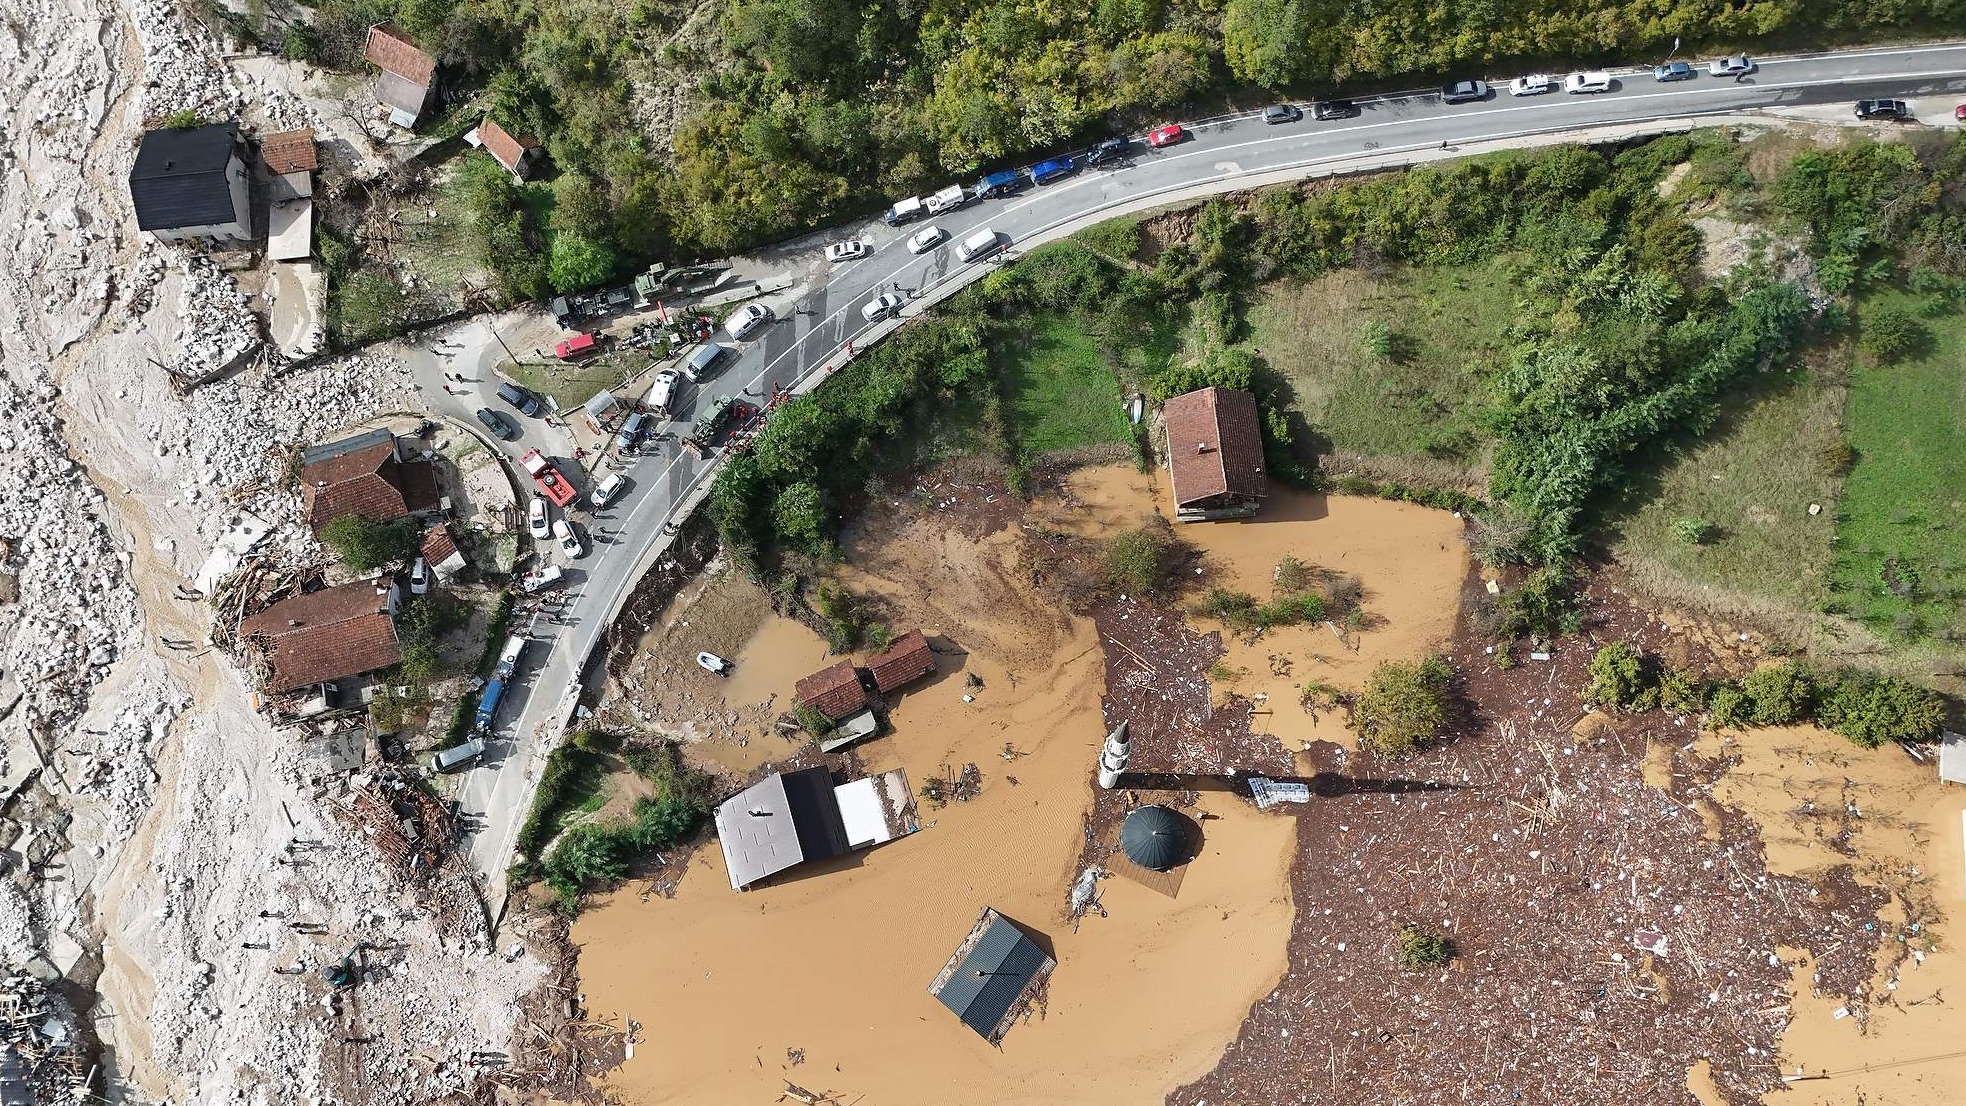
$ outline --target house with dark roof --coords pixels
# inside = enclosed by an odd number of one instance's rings
[[[508,132],[487,115],[478,127],[463,137],[468,144],[481,148],[503,166],[513,177],[515,181],[523,181],[530,175],[542,151],[537,140],[517,137]]]
[[[437,91],[436,61],[392,23],[384,22],[370,27],[365,47],[365,58],[381,71],[373,86],[378,100],[389,109],[389,122],[405,129],[413,129],[435,100]]]
[[[380,429],[303,451],[300,480],[305,520],[317,534],[330,522],[347,515],[357,515],[379,524],[432,514],[443,509],[434,463],[386,429]]]
[[[934,654],[921,630],[915,628],[895,639],[886,650],[867,659],[865,665],[878,693],[885,694],[934,672],[936,664]]]
[[[1015,1020],[1026,1010],[1055,967],[1057,961],[1013,923],[993,909],[986,907],[969,933],[927,989],[963,1022],[993,1045],[999,1044]]]
[[[249,242],[254,238],[245,145],[232,122],[187,128],[145,131],[128,180],[139,229],[166,241],[199,240]]]
[[[1178,521],[1246,517],[1257,512],[1267,491],[1260,423],[1255,397],[1251,393],[1210,386],[1168,399],[1163,406],[1166,450]]]
[[[898,769],[835,786],[829,769],[822,766],[774,774],[720,803],[714,818],[732,889],[742,891],[792,867],[864,849],[916,831],[919,826],[905,770]]]
[[[374,672],[401,662],[402,654],[393,621],[401,595],[396,583],[363,580],[282,599],[240,622],[238,637],[258,652],[265,665],[263,691],[275,695],[295,693]]]

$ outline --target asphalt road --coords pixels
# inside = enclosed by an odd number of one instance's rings
[[[1609,93],[1510,98],[1501,74],[1488,101],[1446,106],[1433,91],[1359,99],[1359,114],[1343,121],[1267,125],[1254,113],[1189,123],[1190,138],[1170,148],[1150,150],[1139,135],[1124,162],[897,228],[875,222],[808,237],[783,256],[804,268],[805,282],[765,301],[778,314],[687,401],[741,390],[758,397],[781,385],[803,393],[834,368],[900,323],[864,324],[859,308],[884,289],[899,289],[912,297],[902,316],[912,316],[1018,252],[1098,220],[1167,203],[1296,178],[1404,164],[1508,145],[1534,145],[1606,130],[1766,110],[1840,104],[1871,97],[1911,98],[1920,119],[1951,127],[1954,105],[1966,100],[1966,43],[1758,59],[1759,70],[1743,81],[1711,77],[1700,58],[1695,79],[1660,85],[1647,68],[1617,71]],[[571,706],[581,667],[646,568],[667,544],[665,524],[689,509],[716,465],[669,442],[623,467],[633,484],[611,510],[592,519],[590,552],[560,594],[558,623],[537,622],[520,685],[509,698],[487,759],[462,785],[461,808],[484,818],[466,841],[474,863],[496,896],[550,739]],[[499,358],[481,319],[458,333],[446,367],[465,370],[473,395],[451,396],[424,384],[433,408],[466,420],[496,384],[489,369]],[[993,262],[963,263],[954,245],[983,227],[1007,239],[1007,252]],[[504,447],[511,458],[535,445],[564,456],[565,437],[506,411],[526,427],[524,440]],[[868,256],[830,266],[819,256],[822,244],[851,237],[869,244]],[[906,238],[931,224],[949,232],[943,244],[921,256],[907,252]],[[420,382],[438,369],[435,357],[412,358]],[[674,428],[687,433],[690,404]]]

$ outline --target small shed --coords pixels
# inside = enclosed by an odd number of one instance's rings
[[[481,148],[509,172],[516,181],[523,181],[530,175],[540,152],[540,146],[535,139],[514,136],[487,115],[477,127],[463,137],[468,144]]]
[[[452,582],[468,567],[468,563],[447,525],[440,523],[426,531],[421,542],[420,550],[427,565],[439,580],[447,584]]]
[[[380,70],[374,86],[377,99],[388,108],[390,123],[405,129],[413,129],[434,100],[437,89],[435,59],[392,23],[384,22],[371,26],[365,46],[365,58]]]
[[[1017,1018],[1023,1013],[1048,979],[1057,962],[1025,933],[992,908],[986,907],[967,936],[927,989],[964,1023],[995,1046]]]
[[[934,654],[921,630],[915,629],[894,640],[885,651],[868,658],[866,665],[878,692],[884,694],[933,673],[936,665]]]
[[[1168,463],[1178,521],[1245,517],[1255,514],[1267,492],[1260,419],[1253,394],[1214,386],[1169,398],[1163,406]]]
[[[591,418],[599,420],[615,407],[619,402],[616,396],[610,391],[603,389],[587,400],[583,406],[585,413]]]

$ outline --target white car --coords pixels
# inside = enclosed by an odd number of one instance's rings
[[[850,239],[828,245],[825,249],[826,261],[833,263],[839,263],[854,260],[867,255],[867,247],[865,243],[854,239]]]
[[[1511,95],[1517,97],[1539,95],[1550,92],[1555,86],[1555,80],[1548,75],[1532,74],[1513,79],[1508,86]]]
[[[565,519],[554,521],[553,534],[564,553],[571,559],[578,559],[584,556],[585,548],[581,539],[572,526]]]
[[[1612,80],[1609,71],[1580,71],[1571,73],[1565,78],[1564,87],[1567,94],[1588,94],[1609,92],[1611,88]]]
[[[530,534],[535,541],[542,541],[549,537],[551,529],[547,503],[542,496],[534,495],[531,500],[528,517]]]
[[[873,322],[899,311],[907,302],[907,297],[895,292],[884,292],[863,306],[861,313],[867,322]]]
[[[907,246],[910,252],[916,254],[923,254],[936,246],[947,238],[947,233],[941,227],[931,226],[918,232],[907,240]]]
[[[589,498],[593,508],[597,510],[603,509],[622,492],[626,485],[626,479],[621,473],[613,473],[598,483],[590,493]]]
[[[425,558],[419,556],[415,562],[410,575],[410,590],[412,595],[421,595],[426,594],[429,588],[429,577]]]
[[[770,308],[758,303],[749,303],[739,308],[726,320],[725,329],[731,338],[741,340],[759,326],[775,317]]]
[[[1736,77],[1754,72],[1757,66],[1748,55],[1741,54],[1711,61],[1708,66],[1709,74],[1716,77]]]

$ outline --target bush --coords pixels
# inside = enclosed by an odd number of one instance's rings
[[[1749,700],[1748,715],[1750,723],[1760,726],[1788,725],[1809,718],[1814,694],[1813,684],[1806,672],[1791,661],[1755,670],[1741,681],[1741,691]]]
[[[1629,710],[1649,709],[1657,700],[1657,691],[1647,673],[1645,661],[1636,649],[1626,643],[1616,643],[1599,650],[1590,665],[1591,682],[1586,694],[1587,701],[1604,706]]]
[[[1819,724],[1866,748],[1875,748],[1891,741],[1905,742],[1929,740],[1938,734],[1945,717],[1943,700],[1932,691],[1897,679],[1851,674],[1834,682],[1822,694],[1817,716]]]
[[[1500,614],[1496,636],[1505,639],[1524,637],[1550,639],[1566,632],[1574,632],[1581,624],[1581,612],[1577,606],[1574,592],[1575,578],[1565,565],[1552,565],[1534,570],[1517,589],[1503,593],[1497,603]]]
[[[342,285],[336,306],[339,334],[344,342],[358,344],[395,334],[401,330],[408,316],[411,299],[398,281],[383,273],[366,271],[355,273]]]
[[[1454,954],[1452,942],[1443,936],[1429,933],[1412,926],[1403,926],[1396,936],[1397,958],[1402,967],[1410,970],[1445,967],[1452,959]]]
[[[1883,304],[1875,306],[1867,305],[1860,312],[1860,345],[1881,363],[1891,363],[1918,352],[1930,341],[1930,335],[1924,323],[1910,310],[1897,304]]]
[[[1706,691],[1700,680],[1688,673],[1677,669],[1668,669],[1661,676],[1657,690],[1658,705],[1663,709],[1674,714],[1686,715],[1697,713],[1704,708],[1706,701]]]
[[[1362,745],[1381,756],[1392,758],[1405,756],[1437,738],[1447,716],[1447,693],[1452,671],[1444,658],[1433,656],[1417,663],[1382,662],[1373,672],[1355,710],[1352,723]]]
[[[1678,540],[1689,545],[1700,545],[1705,543],[1711,536],[1715,528],[1713,523],[1707,520],[1693,517],[1680,517],[1673,520],[1671,524],[1671,531]]]
[[[182,130],[193,129],[203,125],[204,121],[194,109],[182,109],[167,116],[164,122],[165,127],[175,130]]]
[[[1743,729],[1751,723],[1752,700],[1736,685],[1731,683],[1722,683],[1713,688],[1707,703],[1709,727],[1720,729]]]
[[[1175,542],[1166,525],[1146,525],[1118,535],[1108,542],[1102,554],[1102,579],[1107,589],[1120,594],[1144,596],[1167,583],[1174,567]]]
[[[330,522],[321,529],[320,538],[344,565],[359,573],[365,573],[386,565],[410,560],[418,554],[418,524],[412,519],[403,519],[384,524],[355,515],[345,515]]]

